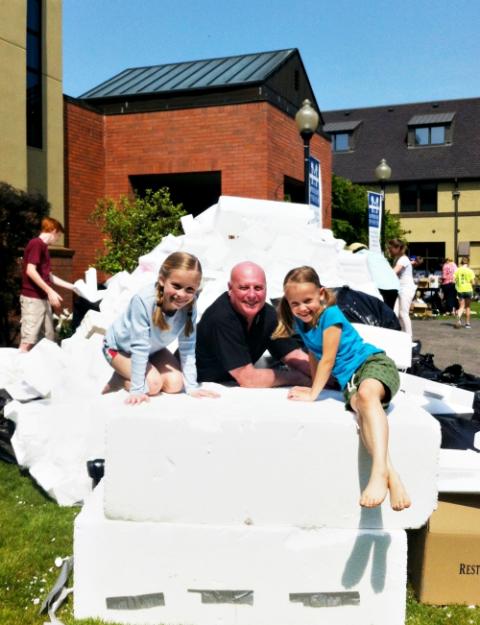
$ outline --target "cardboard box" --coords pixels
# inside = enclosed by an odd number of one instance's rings
[[[409,572],[413,587],[418,598],[422,603],[439,605],[454,604],[480,605],[480,495],[440,495],[438,507],[424,528],[409,533]]]

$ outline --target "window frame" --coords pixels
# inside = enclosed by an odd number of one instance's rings
[[[26,133],[28,146],[43,149],[43,96],[42,73],[42,0],[27,0],[27,8],[26,31],[27,35],[26,64]]]
[[[336,153],[348,152],[352,150],[352,133],[347,131],[340,131],[331,133],[332,141],[332,151]],[[347,147],[342,149],[337,149],[337,137],[339,136],[346,137],[347,141]]]
[[[438,183],[433,180],[426,180],[424,181],[412,181],[400,182],[399,187],[399,211],[400,215],[419,215],[428,213],[431,214],[438,214]],[[426,210],[422,208],[422,194],[434,191],[435,193],[435,208]],[[415,192],[415,210],[407,210],[404,208],[405,194]]]
[[[420,124],[409,126],[408,131],[408,147],[417,149],[441,147],[450,145],[452,142],[452,124],[443,122],[443,123]],[[439,128],[444,128],[444,138],[443,142],[432,142],[432,131]],[[426,130],[428,134],[428,143],[417,143],[417,130]]]

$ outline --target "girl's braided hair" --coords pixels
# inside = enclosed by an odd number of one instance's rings
[[[197,257],[186,252],[174,252],[167,257],[160,268],[159,275],[159,279],[156,284],[157,294],[157,304],[154,310],[152,319],[154,324],[162,330],[168,330],[169,326],[166,319],[162,308],[164,295],[164,288],[160,281],[160,277],[164,281],[170,277],[172,270],[189,270],[198,271],[201,277],[202,271],[201,265]],[[192,317],[195,298],[187,305],[187,318],[184,329],[185,336],[189,337],[193,330],[193,326]]]

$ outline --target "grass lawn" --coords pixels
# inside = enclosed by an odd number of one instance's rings
[[[73,521],[80,508],[62,508],[50,500],[36,487],[29,476],[21,474],[17,466],[6,464],[0,461],[0,625],[43,625],[49,618],[38,614],[38,609],[45,596],[51,588],[59,570],[54,565],[55,557],[72,555]],[[407,625],[480,625],[480,608],[471,609],[462,606],[432,607],[419,604],[409,590],[407,605]],[[91,620],[74,621],[72,613],[72,596],[57,615],[67,625],[100,625],[103,621]]]

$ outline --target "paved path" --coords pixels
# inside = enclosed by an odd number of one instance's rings
[[[480,376],[480,319],[473,318],[471,323],[472,329],[455,329],[453,319],[436,320],[432,319],[412,319],[413,333],[413,338],[421,340],[422,346],[421,353],[424,354],[429,352],[434,354],[434,364],[441,369],[455,363],[461,364],[466,372]]]

